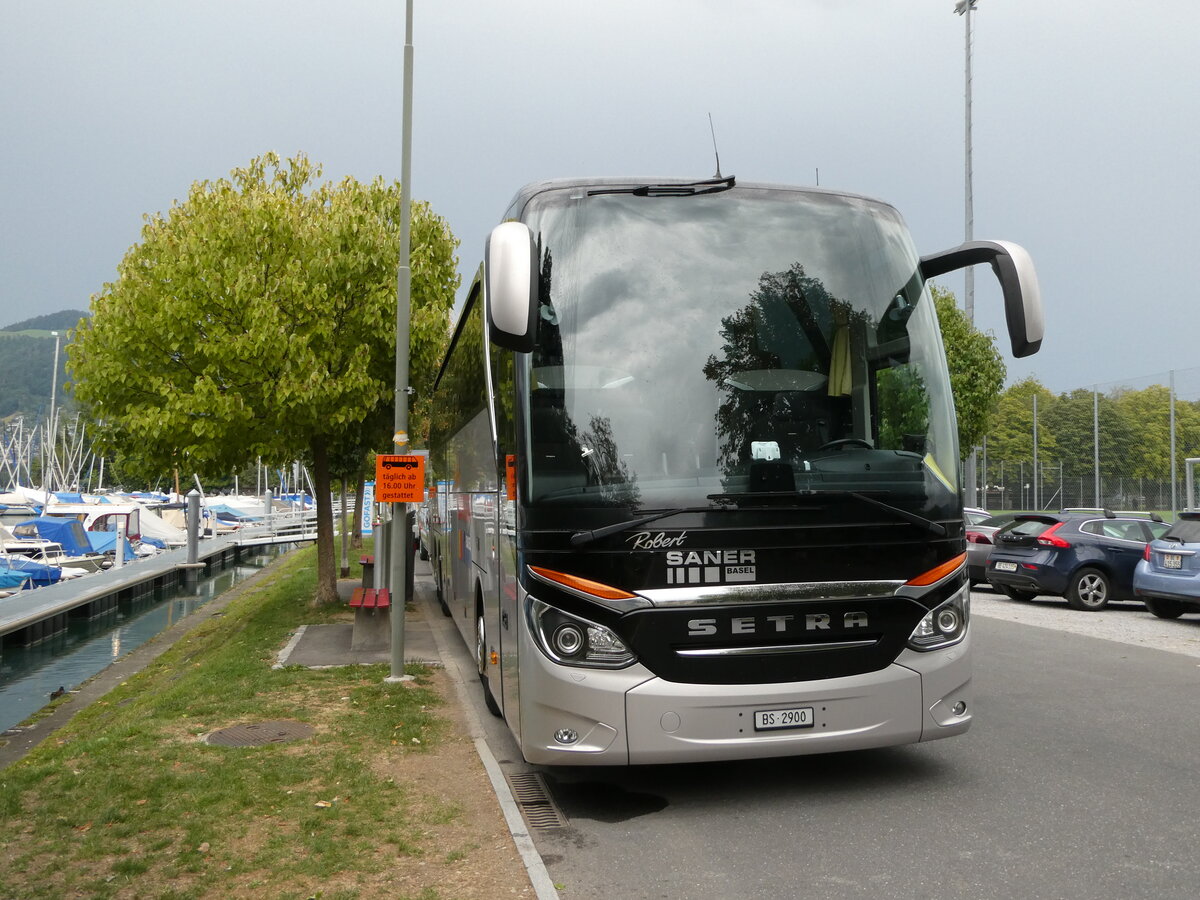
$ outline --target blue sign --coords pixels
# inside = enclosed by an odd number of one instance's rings
[[[360,511],[361,525],[361,533],[364,535],[373,535],[373,529],[375,486],[375,482],[371,481],[364,484],[364,494],[362,508]]]

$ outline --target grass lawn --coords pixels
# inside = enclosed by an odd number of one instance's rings
[[[400,897],[439,898],[439,870],[470,857],[475,844],[448,844],[446,830],[461,814],[460,806],[397,773],[439,749],[449,734],[435,682],[445,674],[411,666],[412,684],[385,684],[386,665],[317,670],[270,667],[293,629],[345,617],[343,609],[314,610],[315,556],[312,548],[294,552],[249,583],[227,609],[187,634],[146,669],[84,710],[21,761],[0,772],[0,894],[7,898],[118,897]],[[301,721],[316,727],[313,739],[250,748],[209,747],[200,736],[226,726],[284,719]],[[426,873],[392,880],[408,866]]]

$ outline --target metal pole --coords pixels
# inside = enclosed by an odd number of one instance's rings
[[[1040,477],[1040,472],[1038,456],[1038,427],[1037,404],[1037,396],[1035,392],[1033,395],[1033,429],[1032,433],[1033,441],[1033,481],[1032,508],[1037,511],[1040,507],[1039,497]]]
[[[979,0],[958,0],[954,8],[955,13],[963,16],[965,24],[965,135],[964,153],[965,157],[965,215],[964,242],[973,241],[973,178],[972,145],[972,35],[973,31],[972,14]],[[971,506],[979,506],[977,490],[977,451],[973,446],[964,463],[964,479],[966,483],[965,502]],[[964,310],[969,323],[974,326],[974,278],[973,265],[964,269]]]
[[[1177,494],[1176,425],[1175,392],[1175,372],[1171,369],[1170,374],[1170,447],[1171,507],[1173,519],[1177,517],[1178,509]]]
[[[53,489],[53,479],[56,433],[56,401],[60,348],[60,337],[59,332],[53,330],[52,334],[55,339],[55,346],[49,416],[47,427],[47,441],[51,452],[47,455],[45,443],[42,448],[43,464],[42,479],[47,505],[50,501],[50,494]]]
[[[1101,508],[1100,452],[1099,447],[1098,402],[1098,385],[1093,386],[1093,428],[1094,450],[1093,454],[1094,470],[1094,504],[1095,508]]]
[[[956,12],[964,16],[965,29],[965,238],[967,242],[973,240],[973,183],[972,108],[972,67],[973,13],[976,7],[977,0],[966,0],[956,5]],[[965,269],[965,284],[964,307],[968,320],[974,324],[974,289],[973,266]]]
[[[404,57],[404,82],[402,126],[401,209],[399,261],[397,283],[395,396],[395,432],[393,439],[397,452],[403,454],[408,452],[409,328],[411,296],[411,166],[413,65],[413,0],[406,0],[406,15]],[[403,542],[411,539],[407,533],[407,504],[393,504],[393,514],[388,536],[390,543],[389,563],[391,568],[390,588],[392,596],[391,615],[391,663],[388,681],[408,680],[404,673],[404,613],[407,576],[407,556]]]

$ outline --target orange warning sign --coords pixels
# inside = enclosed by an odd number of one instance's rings
[[[422,502],[424,498],[424,457],[415,455],[385,455],[381,454],[376,456],[376,472],[375,501],[380,502]]]
[[[506,457],[506,499],[512,501],[516,501],[517,489],[517,467],[515,454],[508,454]]]

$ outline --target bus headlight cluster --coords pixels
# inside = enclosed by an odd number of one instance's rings
[[[562,611],[531,596],[528,600],[528,610],[533,632],[541,650],[554,661],[567,665],[600,668],[622,668],[634,662],[636,657],[612,631],[605,627]]]
[[[927,613],[912,633],[908,641],[908,645],[912,650],[927,651],[943,648],[960,642],[966,634],[969,616],[969,591],[965,586],[949,600]]]

